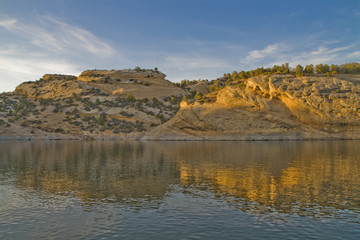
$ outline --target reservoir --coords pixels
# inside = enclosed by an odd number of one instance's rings
[[[268,141],[246,142],[186,142],[182,141],[160,142],[120,141],[0,141],[0,239],[360,239],[360,141]]]

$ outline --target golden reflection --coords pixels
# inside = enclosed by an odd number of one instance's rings
[[[287,147],[282,146],[283,153],[277,156],[283,160],[271,160],[273,153],[279,151],[279,147],[273,146],[275,149],[270,146],[265,152],[252,152],[248,149],[243,152],[235,151],[237,156],[230,157],[234,152],[223,157],[221,163],[215,163],[211,165],[207,162],[194,163],[185,160],[181,161],[180,171],[181,183],[185,186],[191,186],[195,187],[206,184],[216,191],[221,192],[239,199],[274,208],[279,211],[286,212],[291,205],[300,205],[315,204],[324,207],[349,208],[360,210],[359,200],[360,196],[360,153],[357,142],[343,142],[310,142],[284,143]],[[271,161],[276,165],[272,166],[266,161]],[[248,161],[240,160],[249,157]],[[251,149],[251,143],[247,146]],[[276,166],[283,168],[279,170]],[[263,161],[257,157],[265,159]]]

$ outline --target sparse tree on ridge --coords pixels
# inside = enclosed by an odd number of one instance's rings
[[[330,72],[333,73],[334,72],[338,72],[339,67],[337,65],[331,64],[330,68]]]
[[[317,66],[316,64],[315,70],[317,74],[321,74],[328,73],[330,70],[330,68],[328,64],[318,64]]]
[[[245,79],[246,78],[246,74],[245,71],[241,71],[239,74],[239,78],[241,79]]]
[[[315,66],[315,70],[317,74],[323,73],[324,71],[324,65],[323,64],[319,64]]]
[[[307,73],[309,74],[312,75],[314,74],[314,65],[312,64],[308,65],[306,65],[304,71],[302,72]]]
[[[289,67],[289,63],[284,63],[286,64],[282,64],[282,72],[285,73],[290,73]]]
[[[272,74],[278,74],[287,73],[296,74],[297,76],[301,76],[305,75],[308,76],[312,76],[316,73],[317,74],[325,74],[329,76],[337,74],[360,74],[360,63],[352,62],[354,63],[349,63],[338,65],[332,64],[330,65],[321,63],[315,66],[312,64],[307,65],[304,67],[299,64],[294,68],[290,68],[289,64],[287,63],[281,65],[275,65],[271,68],[265,68],[263,67],[252,70],[246,71],[234,71],[231,73],[225,73],[223,75],[227,85],[231,84],[235,80],[245,79],[248,78],[265,74],[267,75]],[[212,91],[219,90],[219,85],[214,83],[211,87]]]
[[[238,79],[238,75],[237,71],[233,71],[232,76],[232,80],[235,81]]]
[[[296,76],[303,76],[303,68],[300,64],[296,66],[295,70]]]
[[[324,70],[323,68],[324,73],[328,73],[330,70],[330,68],[328,64],[324,64]]]

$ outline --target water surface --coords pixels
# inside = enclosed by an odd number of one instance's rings
[[[0,239],[120,239],[265,239],[360,239],[360,141],[251,142],[158,142],[116,141],[0,141]]]

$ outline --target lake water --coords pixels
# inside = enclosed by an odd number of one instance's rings
[[[360,141],[243,142],[150,142],[128,141],[0,141],[0,239],[282,239],[360,239]]]

